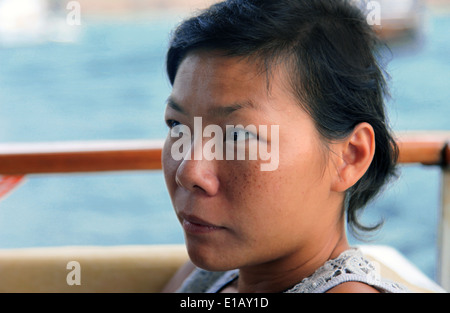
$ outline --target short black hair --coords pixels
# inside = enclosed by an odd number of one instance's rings
[[[268,71],[273,64],[284,64],[289,74],[290,87],[298,99],[298,103],[314,120],[318,131],[323,139],[328,142],[346,138],[359,123],[367,122],[374,128],[376,144],[376,149],[373,161],[364,176],[352,187],[347,191],[345,205],[348,226],[357,234],[361,231],[370,231],[378,228],[382,223],[369,227],[359,222],[358,214],[382,189],[391,178],[396,176],[396,166],[398,155],[398,148],[389,128],[385,111],[385,99],[389,94],[386,81],[388,76],[381,63],[380,47],[383,47],[372,28],[368,23],[364,13],[354,0],[228,0],[213,5],[199,14],[184,21],[173,32],[167,54],[166,67],[169,80],[173,85],[179,65],[189,52],[200,50],[221,51],[230,56],[253,57],[262,61]]]

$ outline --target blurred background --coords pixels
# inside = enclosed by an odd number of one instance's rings
[[[162,113],[171,88],[164,71],[164,59],[171,30],[184,18],[214,2],[206,0],[92,0],[74,1],[52,0],[0,0],[0,143],[146,139],[162,139],[167,135]],[[183,234],[173,213],[161,171],[29,176],[24,184],[0,201],[0,248],[83,245],[165,244],[183,243]],[[426,1],[380,0],[382,24],[375,27],[383,33],[391,49],[389,67],[392,98],[387,103],[392,127],[396,131],[421,131],[450,130],[450,1]],[[370,224],[384,218],[385,226],[372,237],[369,243],[390,245],[397,249],[431,278],[436,278],[437,242],[437,225],[440,203],[440,173],[438,168],[418,166],[403,166],[398,180],[389,187],[384,194],[366,209],[363,220]],[[362,243],[352,237],[352,243]]]

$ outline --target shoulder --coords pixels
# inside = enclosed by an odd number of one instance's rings
[[[196,268],[194,264],[190,261],[188,261],[182,266],[180,268],[170,280],[163,289],[162,292],[165,293],[173,293],[177,291],[181,286],[181,285],[185,280],[195,269]]]
[[[341,284],[340,284],[333,288],[327,291],[327,293],[380,293],[377,289],[364,283],[358,282],[346,282]]]

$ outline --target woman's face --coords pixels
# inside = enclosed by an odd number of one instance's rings
[[[192,137],[192,149],[181,159],[174,157],[172,147],[181,137],[172,137],[170,130],[163,151],[163,167],[168,190],[177,216],[184,229],[187,248],[192,261],[201,268],[218,271],[272,263],[309,249],[320,249],[320,245],[329,238],[326,234],[337,227],[343,198],[332,191],[330,187],[333,176],[332,156],[321,142],[313,121],[299,106],[289,89],[282,68],[274,68],[270,75],[261,71],[257,63],[250,62],[241,58],[225,57],[213,52],[196,52],[188,55],[180,65],[166,109],[165,118],[170,127],[178,131],[186,126],[190,129]],[[218,158],[194,157],[193,150],[205,148],[213,136],[199,140],[193,133],[201,133],[209,125],[218,125],[223,131],[223,136],[217,140],[223,142],[223,151],[243,143],[247,143],[247,150],[256,146],[271,151],[270,146],[278,148],[279,157],[273,170],[263,171],[261,165],[269,162],[258,156],[255,161],[247,155],[246,160],[227,159],[224,151],[222,161]],[[268,131],[255,134],[234,128],[231,136],[227,137],[226,125],[254,125],[259,131],[261,125],[267,126]],[[203,129],[195,131],[194,120],[201,117]],[[220,148],[219,143],[213,150],[210,145],[206,150],[211,151]],[[278,127],[280,132],[270,132]],[[270,76],[270,84],[266,81]]]

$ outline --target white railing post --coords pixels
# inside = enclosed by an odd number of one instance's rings
[[[442,183],[442,204],[440,221],[439,230],[440,235],[439,246],[439,273],[440,283],[442,287],[446,290],[450,292],[450,168],[446,167],[448,168],[443,168]]]

